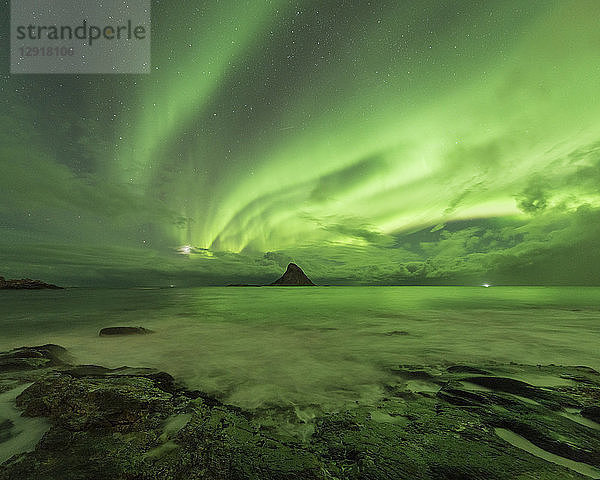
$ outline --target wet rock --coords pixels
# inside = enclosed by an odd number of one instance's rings
[[[400,425],[373,421],[368,413],[368,409],[360,407],[354,410],[329,416],[318,423],[310,446],[319,451],[321,456],[332,460],[328,472],[333,478],[356,479],[455,479],[468,480],[534,478],[559,480],[581,478],[578,474],[539,459],[505,444],[471,411],[441,405],[434,400],[420,397],[409,404],[390,402],[384,409],[398,408],[404,410],[408,423]]]
[[[461,388],[453,388],[450,383],[437,393],[438,398],[440,398],[451,404],[458,406],[465,406],[480,407],[494,403],[492,398],[478,392],[469,391]]]
[[[471,366],[463,365],[457,365],[453,366],[447,367],[447,371],[451,373],[466,373],[478,375],[490,375],[490,372],[482,369]]]
[[[107,327],[100,330],[99,335],[102,336],[125,335],[141,335],[145,334],[154,333],[150,330],[146,329],[142,327],[137,327],[119,326],[117,327]]]
[[[150,368],[141,368],[121,367],[113,369],[109,369],[105,367],[94,365],[80,365],[72,368],[63,369],[62,372],[73,377],[80,378],[91,378],[95,377],[100,378],[146,378],[151,380],[155,383],[157,387],[166,392],[173,393],[179,388],[175,383],[174,377],[164,372],[160,372]]]
[[[166,417],[172,408],[169,402],[171,397],[169,393],[162,390],[150,379],[143,377],[109,377],[76,378],[62,374],[55,374],[43,380],[36,382],[17,397],[17,407],[21,408],[26,416],[36,417],[41,416],[48,417],[53,423],[70,431],[105,429],[121,432],[137,431],[156,427],[158,422]]]
[[[65,353],[53,347],[44,346],[19,349],[22,358],[46,361],[38,370],[13,370],[0,373],[0,384],[32,376],[32,371],[40,371],[38,377],[17,398],[17,405],[25,416],[43,416],[52,424],[33,452],[17,454],[0,466],[0,480],[26,479],[71,480],[80,479],[151,480],[166,479],[251,480],[386,480],[400,478],[415,480],[459,479],[464,480],[512,480],[516,478],[563,480],[586,478],[571,469],[542,460],[501,439],[496,433],[502,428],[516,433],[540,448],[565,458],[600,468],[600,432],[562,417],[560,404],[585,404],[589,415],[597,415],[593,406],[600,394],[600,378],[594,373],[572,367],[511,365],[449,366],[404,365],[395,367],[392,383],[386,387],[386,396],[370,405],[359,405],[344,411],[324,413],[318,405],[306,406],[301,414],[292,406],[267,406],[252,412],[229,406],[200,391],[188,391],[168,374],[153,369],[124,367],[111,369],[95,365],[70,365],[65,360],[47,368],[54,355]],[[526,378],[582,374],[587,382],[542,388],[513,378],[519,372]],[[424,394],[407,390],[406,382],[437,383],[439,392]],[[10,434],[11,426],[0,421],[0,439]]]
[[[430,371],[421,368],[417,366],[400,366],[389,369],[394,373],[404,378],[409,379],[416,379],[429,380],[433,379],[438,376]]]
[[[540,403],[554,410],[560,410],[567,407],[575,407],[579,404],[575,400],[559,394],[552,390],[539,388],[525,382],[511,378],[488,376],[479,376],[475,377],[466,377],[461,380],[478,385],[497,392],[504,392],[529,399],[534,403]]]
[[[487,376],[478,376],[476,377],[468,377],[464,378],[465,381],[491,389],[527,396],[536,394],[535,389],[531,384],[510,378]]]
[[[588,407],[584,407],[581,411],[581,415],[599,424],[600,424],[600,406],[590,406]]]
[[[10,438],[11,429],[13,428],[13,422],[9,419],[4,419],[0,418],[0,444],[6,441]]]
[[[57,345],[51,344],[32,347],[20,347],[7,352],[0,353],[0,372],[4,372],[18,370],[31,370],[67,364],[68,356],[66,349]]]
[[[42,478],[51,480],[88,479],[168,479],[183,478],[221,479],[228,478],[301,479],[310,480],[324,478],[321,473],[323,462],[316,455],[297,445],[264,435],[259,424],[253,422],[249,413],[236,408],[205,401],[201,392],[190,392],[178,386],[170,375],[152,369],[123,367],[114,369],[93,365],[75,366],[64,364],[46,373],[17,397],[17,406],[29,417],[42,416],[48,418],[52,426],[33,452],[17,454],[0,467],[0,479],[5,480]],[[0,383],[7,380],[0,375]]]

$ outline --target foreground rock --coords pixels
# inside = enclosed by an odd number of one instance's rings
[[[69,356],[65,348],[52,344],[50,344],[34,347],[25,347],[14,349],[8,352],[4,352],[0,353],[0,374],[6,374],[7,372],[37,370],[57,366],[61,366],[67,364]]]
[[[274,286],[313,286],[315,285],[304,273],[300,267],[293,263],[290,263],[282,277],[269,285]]]
[[[99,335],[102,336],[128,335],[142,335],[152,333],[152,331],[141,327],[135,327],[119,326],[117,327],[107,327],[100,330]]]
[[[16,454],[0,466],[0,479],[141,479],[198,479],[309,480],[357,479],[463,480],[518,479],[568,480],[600,477],[600,429],[579,422],[579,410],[593,413],[600,399],[600,374],[585,367],[534,367],[523,365],[396,366],[390,371],[394,380],[385,385],[385,396],[374,405],[360,405],[341,413],[318,413],[313,421],[300,420],[291,407],[275,407],[253,413],[225,405],[201,392],[187,390],[167,374],[150,369],[108,368],[87,365],[73,366],[65,361],[66,352],[56,345],[17,349],[0,355],[9,362],[0,367],[0,390],[33,381],[16,399],[17,406],[27,416],[48,418],[49,429],[32,452]],[[538,458],[505,440],[506,431],[567,462],[570,468]],[[2,439],[11,435],[11,425],[0,420]],[[527,381],[530,377],[555,386],[539,387]],[[294,436],[288,432],[293,425],[308,435]],[[20,364],[22,359],[39,359],[39,364]],[[266,411],[278,422],[267,422]],[[276,423],[286,423],[287,429],[278,429]]]
[[[60,289],[64,288],[51,284],[45,283],[39,280],[25,279],[5,279],[4,277],[0,277],[0,289]]]

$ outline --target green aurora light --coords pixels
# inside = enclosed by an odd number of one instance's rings
[[[3,275],[33,275],[64,283],[221,283],[274,279],[288,261],[296,260],[314,280],[326,283],[522,283],[599,284],[600,260],[600,5],[597,1],[399,2],[205,2],[199,7],[153,3],[153,73],[146,76],[1,76],[2,98],[0,156],[0,247]]]

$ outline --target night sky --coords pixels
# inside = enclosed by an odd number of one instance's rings
[[[214,1],[152,2],[152,73],[148,75],[8,75],[8,36],[1,35],[0,123],[0,276],[39,278],[64,285],[197,285],[273,281],[291,260],[297,262],[315,282],[335,284],[600,284],[600,2],[594,0],[488,1]],[[9,31],[8,5],[2,1],[1,31]]]

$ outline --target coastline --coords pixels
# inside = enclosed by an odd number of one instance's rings
[[[600,478],[600,429],[594,428],[598,423],[597,400],[600,395],[600,374],[589,367],[537,366],[510,364],[431,366],[421,365],[399,365],[390,368],[399,381],[385,385],[386,396],[376,403],[330,413],[315,410],[314,418],[299,418],[292,407],[273,405],[263,411],[250,411],[221,403],[218,399],[197,390],[189,390],[170,375],[153,369],[124,367],[111,370],[100,366],[71,364],[69,352],[55,344],[0,352],[0,393],[5,393],[31,383],[16,398],[16,406],[26,417],[47,419],[48,430],[32,451],[15,455],[0,466],[0,479],[28,478],[73,479],[86,472],[86,478],[197,478],[325,479],[394,478],[428,479],[456,477],[512,479],[528,472],[547,479]],[[502,437],[507,431],[566,462],[561,466],[531,454]],[[543,388],[514,377],[548,379]],[[11,433],[10,425],[2,431]]]

